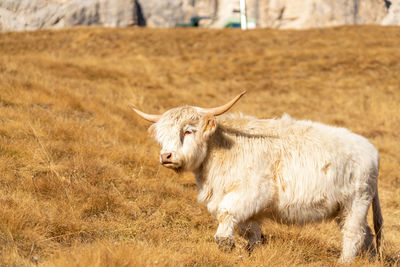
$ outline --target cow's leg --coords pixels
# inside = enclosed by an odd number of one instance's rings
[[[247,220],[247,221],[240,223],[239,224],[239,234],[249,241],[246,247],[248,251],[252,251],[253,250],[255,245],[259,244],[264,242],[264,237],[261,231],[260,224],[258,221],[252,220]]]
[[[258,194],[252,194],[246,191],[235,191],[229,193],[225,195],[221,202],[218,204],[217,217],[219,224],[217,231],[214,237],[219,246],[224,250],[229,250],[233,248],[234,244],[233,235],[235,226],[239,223],[244,222],[251,218],[265,206],[267,200]],[[265,193],[264,196],[268,196]]]
[[[366,225],[365,232],[365,237],[364,242],[362,247],[362,251],[370,253],[370,256],[372,260],[376,255],[376,251],[375,246],[373,240],[373,235],[371,229],[368,225]]]
[[[343,237],[343,242],[341,260],[343,262],[348,262],[352,261],[359,251],[361,247],[367,245],[369,246],[371,238],[371,231],[367,224],[366,218],[371,201],[368,197],[363,199],[363,198],[356,197],[353,201],[351,206],[343,220],[343,225],[342,229]]]
[[[217,218],[219,223],[217,231],[214,237],[220,249],[226,251],[230,251],[234,246],[234,238],[233,236],[234,228],[237,222],[237,220],[233,214],[229,213],[229,211],[227,210],[220,210],[218,213]]]

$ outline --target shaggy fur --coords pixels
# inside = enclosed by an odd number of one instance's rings
[[[367,224],[366,218],[369,207],[373,202],[374,224],[377,248],[380,252],[381,233],[383,222],[379,202],[377,187],[377,179],[379,167],[379,158],[377,150],[368,140],[343,128],[334,127],[315,122],[294,120],[286,114],[279,119],[271,119],[265,120],[243,115],[224,115],[217,117],[202,115],[196,107],[185,106],[169,110],[164,113],[159,121],[150,127],[150,131],[162,147],[161,153],[172,153],[172,163],[164,165],[172,169],[192,171],[195,175],[198,188],[198,200],[206,205],[209,211],[220,223],[214,238],[221,247],[230,250],[234,245],[233,234],[235,227],[248,239],[250,247],[263,240],[259,224],[263,217],[270,217],[284,223],[295,223],[300,224],[336,218],[343,232],[342,262],[350,262],[362,248],[375,254],[371,230]]]

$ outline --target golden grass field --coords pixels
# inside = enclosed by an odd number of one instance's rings
[[[366,137],[379,149],[381,157],[379,188],[385,226],[384,266],[400,265],[400,27],[361,26],[298,31],[260,30],[156,29],[130,28],[123,29],[89,28],[19,33],[4,33],[0,35],[0,266],[161,266],[335,266],[340,255],[341,237],[337,224],[330,222],[302,226],[287,226],[266,219],[262,227],[268,241],[249,255],[244,248],[245,241],[236,235],[237,247],[230,253],[220,251],[212,239],[218,224],[197,200],[195,180],[190,173],[177,174],[158,165],[159,147],[147,134],[148,123],[137,117],[127,106],[130,102],[148,113],[160,113],[170,108],[185,104],[209,107],[222,104],[245,89],[247,93],[230,112],[239,112],[264,118],[280,117],[285,112],[298,119],[308,119],[347,128]],[[365,256],[360,256],[349,266],[376,266]]]

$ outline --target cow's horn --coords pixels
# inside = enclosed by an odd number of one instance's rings
[[[200,108],[200,113],[209,114],[216,116],[220,115],[224,113],[230,109],[246,92],[247,91],[243,91],[242,93],[238,95],[233,99],[229,102],[224,105],[218,107],[212,108]]]
[[[155,123],[156,122],[160,119],[161,115],[157,115],[149,114],[143,112],[139,110],[132,105],[128,105],[131,109],[135,111],[139,116],[148,121],[151,122]]]

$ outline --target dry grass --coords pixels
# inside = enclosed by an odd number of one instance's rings
[[[382,161],[379,186],[386,228],[385,265],[399,264],[400,242],[400,133],[400,28],[383,27],[341,27],[330,29],[299,31],[257,30],[245,32],[234,30],[77,28],[69,30],[0,34],[0,265],[27,266],[37,263],[49,266],[117,266],[141,265],[230,266],[234,265],[293,266],[301,265],[322,266],[335,265],[340,252],[341,239],[335,223],[325,223],[301,227],[280,225],[267,220],[262,227],[269,241],[248,256],[243,247],[245,241],[238,238],[238,247],[231,253],[220,252],[212,240],[217,224],[196,200],[196,186],[191,174],[178,175],[157,164],[159,148],[147,135],[147,124],[135,116],[126,106],[130,102],[150,113],[159,113],[169,108],[185,104],[207,107],[221,104],[246,88],[248,93],[233,110],[265,118],[276,117],[286,112],[297,118],[309,119],[346,127],[369,138],[380,151]],[[364,257],[359,257],[351,266],[374,266]]]

